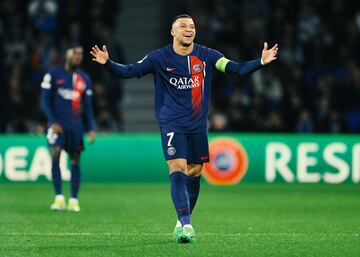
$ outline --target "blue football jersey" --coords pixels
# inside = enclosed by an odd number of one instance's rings
[[[44,77],[41,86],[42,90],[41,103],[47,118],[50,124],[59,123],[63,128],[80,129],[84,127],[89,130],[93,130],[95,127],[92,105],[92,96],[91,81],[89,75],[80,69],[78,69],[72,73],[68,71],[62,66],[57,66],[49,71]],[[86,123],[83,125],[83,115],[86,119]]]
[[[198,44],[194,44],[193,52],[185,56],[180,55],[175,52],[172,45],[170,44],[163,47],[150,53],[137,63],[129,65],[122,66],[123,71],[123,77],[140,77],[151,72],[154,76],[155,94],[155,113],[160,128],[177,132],[186,133],[197,133],[204,130],[207,126],[207,122],[210,100],[211,84],[212,74],[215,68],[215,64],[223,55],[217,51]],[[104,66],[109,70],[114,72],[116,63],[110,60]]]

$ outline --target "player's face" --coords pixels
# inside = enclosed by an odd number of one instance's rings
[[[78,48],[74,48],[69,50],[67,57],[69,62],[72,66],[79,66],[81,64],[83,57],[83,49],[79,47]]]
[[[171,33],[175,40],[175,41],[184,46],[190,46],[193,42],[196,34],[195,25],[192,19],[188,18],[178,18],[172,27]]]

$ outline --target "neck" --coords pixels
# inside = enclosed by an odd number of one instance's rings
[[[76,66],[70,65],[69,63],[65,63],[65,69],[70,72],[74,72],[76,70]]]
[[[176,53],[180,55],[184,55],[183,56],[190,54],[193,50],[194,46],[194,43],[190,43],[192,44],[188,46],[184,46],[175,42],[173,44],[173,48],[175,52]]]

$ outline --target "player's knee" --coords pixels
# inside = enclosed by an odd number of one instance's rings
[[[168,163],[169,168],[170,172],[170,173],[177,172],[181,172],[186,174],[187,172],[187,168],[186,159],[185,161],[181,160],[169,160]]]
[[[200,176],[202,171],[203,165],[201,164],[193,164],[195,165],[190,165],[188,168],[188,175],[191,176]]]
[[[80,163],[80,154],[71,154],[70,159],[71,165],[79,165]]]
[[[72,166],[75,165],[79,165],[80,164],[78,160],[71,160],[70,162]]]
[[[52,161],[57,162],[59,162],[61,153],[61,148],[59,147],[53,147],[50,149],[52,160]]]

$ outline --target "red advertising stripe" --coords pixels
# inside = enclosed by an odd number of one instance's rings
[[[203,93],[202,91],[204,79],[204,66],[202,61],[196,56],[190,56],[190,65],[192,80],[192,103],[193,117],[195,118],[201,115],[202,109],[202,101],[203,101],[202,97]]]
[[[81,101],[81,97],[85,89],[86,85],[84,78],[80,75],[76,73],[74,73],[73,78],[73,94],[74,96],[72,102],[72,107],[73,111],[75,114],[79,114],[79,110]]]

